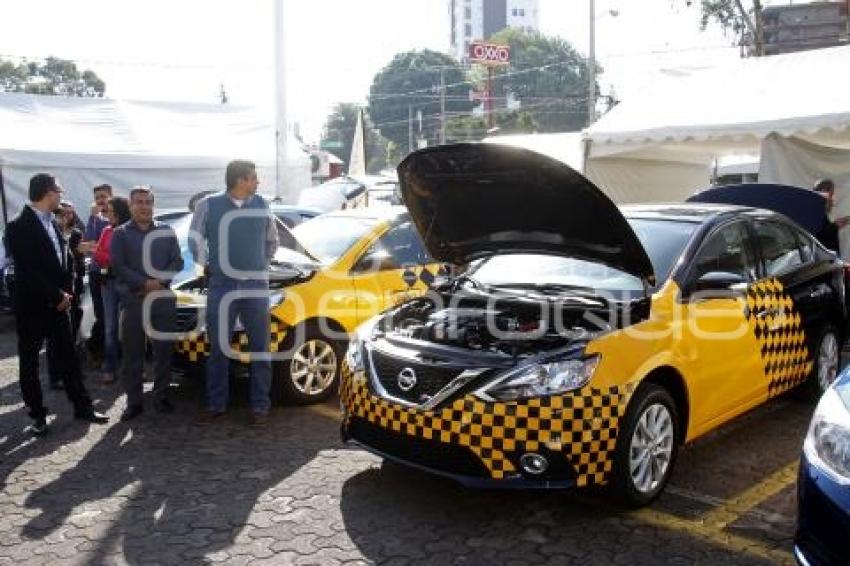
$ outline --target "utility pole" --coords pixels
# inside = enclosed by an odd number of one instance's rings
[[[595,0],[589,0],[589,41],[588,66],[588,126],[592,125],[595,120],[596,94],[595,43]]]
[[[440,68],[440,73],[440,138],[439,143],[443,146],[446,142],[446,96],[445,73],[444,69]]]
[[[489,131],[495,126],[495,118],[493,108],[494,97],[493,94],[493,71],[492,66],[487,65],[486,94],[485,105],[487,117],[487,125]]]
[[[284,27],[285,18],[284,7],[284,0],[274,0],[274,26],[275,72],[276,86],[275,90],[276,162],[275,196],[278,200],[284,198],[284,202],[293,202],[297,200],[297,195],[290,194],[292,181],[287,179],[288,153],[288,142],[286,80],[285,36]]]

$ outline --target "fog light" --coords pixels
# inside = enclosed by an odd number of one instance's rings
[[[545,457],[536,453],[525,453],[520,458],[520,464],[524,472],[533,475],[539,475],[544,473],[548,469],[549,463]]]

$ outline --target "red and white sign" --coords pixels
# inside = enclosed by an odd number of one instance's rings
[[[475,63],[487,65],[505,65],[510,64],[510,45],[500,45],[481,42],[471,42],[469,49],[469,59],[471,63]]]

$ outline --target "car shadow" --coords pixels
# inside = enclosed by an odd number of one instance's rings
[[[235,406],[220,423],[203,427],[193,423],[197,408],[203,403],[199,384],[185,383],[175,391],[176,413],[165,415],[149,412],[128,423],[115,423],[73,468],[68,469],[53,481],[31,492],[24,505],[40,512],[21,529],[25,537],[36,540],[48,538],[61,527],[94,528],[100,533],[82,548],[90,563],[107,563],[118,553],[130,564],[153,563],[201,563],[208,560],[205,556],[233,546],[246,525],[272,527],[262,509],[279,511],[286,496],[272,489],[316,457],[319,450],[339,445],[338,424],[289,407],[273,408],[267,429],[249,429],[244,391],[235,391]]]
[[[800,443],[812,405],[797,401],[778,400],[733,423],[684,451],[667,491],[650,508],[670,518],[669,526],[645,523],[639,513],[619,506],[601,490],[552,491],[482,490],[466,489],[455,482],[387,461],[351,477],[342,487],[341,510],[347,532],[367,561],[379,564],[399,556],[414,562],[449,563],[460,560],[465,564],[537,563],[556,558],[558,563],[605,564],[617,563],[654,564],[659,562],[690,563],[696,555],[708,563],[764,564],[769,562],[756,554],[743,554],[718,542],[725,534],[710,538],[699,523],[699,517],[798,458]],[[789,550],[794,525],[785,514],[776,520],[777,512],[793,513],[784,502],[772,500],[774,521],[771,532],[752,530],[739,534],[752,538],[754,546]],[[777,496],[781,500],[793,495],[793,483]]]

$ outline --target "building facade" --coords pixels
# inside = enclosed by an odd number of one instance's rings
[[[526,29],[532,31],[538,29],[538,0],[449,0],[450,30],[450,53],[461,62],[467,58],[470,43],[475,40],[484,40],[507,27]]]
[[[844,1],[834,2],[816,2],[804,4],[780,5],[765,7],[762,12],[762,17],[764,32],[764,53],[768,55],[828,47],[848,44],[848,4]]]

